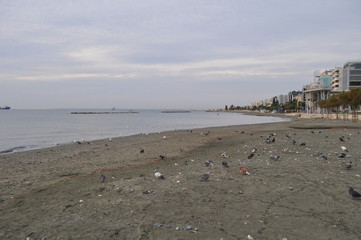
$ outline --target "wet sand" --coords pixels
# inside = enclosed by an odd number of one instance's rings
[[[361,193],[361,123],[320,119],[296,119],[289,122],[184,130],[126,137],[56,147],[4,155],[0,155],[0,184],[1,188],[0,203],[0,239],[226,239],[321,239],[361,239],[361,200],[354,199],[347,193],[350,186]],[[157,169],[166,176],[164,180],[155,178],[153,172]],[[238,170],[244,166],[251,175],[244,175]],[[352,170],[347,170],[345,166],[351,160],[353,164]],[[213,166],[204,166],[206,160],[213,160]],[[254,146],[257,150],[252,158],[248,159]],[[203,174],[210,175],[207,181],[200,180]],[[103,183],[98,179],[102,172],[106,178]],[[273,156],[280,156],[279,160],[269,160]],[[227,161],[229,167],[222,166],[222,161]],[[341,146],[347,147],[348,152],[342,151]],[[346,158],[338,157],[345,152]]]

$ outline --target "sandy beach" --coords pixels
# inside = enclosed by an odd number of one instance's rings
[[[361,239],[361,200],[352,198],[348,192],[350,186],[361,193],[361,123],[341,120],[311,119],[294,119],[288,122],[208,128],[138,135],[90,142],[85,142],[31,151],[0,155],[0,184],[1,188],[0,203],[0,239],[217,239],[261,239],[297,240],[302,239],[337,239],[352,240]],[[154,170],[158,170],[164,175],[164,179],[155,179]],[[243,175],[240,171],[240,167],[246,168],[250,175]],[[345,167],[351,160],[353,165],[350,170]],[[203,174],[208,174],[209,180],[201,180]],[[98,179],[102,173],[105,177],[105,182]],[[213,161],[209,166],[204,166],[207,160]],[[222,165],[223,160],[227,162],[228,168]]]

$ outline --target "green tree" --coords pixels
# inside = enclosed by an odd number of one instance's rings
[[[358,116],[357,111],[359,110],[361,103],[361,89],[359,88],[353,88],[355,89],[351,89],[349,93],[348,91],[349,98],[348,96],[349,102],[349,104],[351,108],[352,112],[352,119],[353,121],[357,121],[358,120]]]

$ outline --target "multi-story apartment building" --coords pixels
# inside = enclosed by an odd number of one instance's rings
[[[314,78],[314,82],[311,84],[304,86],[304,91],[305,107],[305,111],[308,113],[315,113],[319,110],[317,102],[321,100],[324,100],[330,97],[331,89],[331,78],[333,69],[329,70],[327,70],[319,72],[315,70]]]
[[[337,68],[333,69],[331,77],[331,83],[332,93],[336,93],[344,91],[346,88],[347,90],[346,81],[343,80],[343,68],[341,67],[335,67]]]
[[[346,87],[345,91],[346,90],[349,90],[350,88],[361,87],[361,60],[359,61],[354,61],[345,63],[343,69],[343,81],[345,81]]]

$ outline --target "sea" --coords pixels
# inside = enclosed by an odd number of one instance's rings
[[[193,110],[188,112],[179,112],[173,111],[165,113],[161,110],[131,110],[136,113],[132,113],[129,109],[121,110],[117,109],[116,111],[126,113],[114,114],[70,114],[73,112],[111,112],[111,110],[99,109],[61,109],[39,110],[29,110],[12,109],[10,110],[0,110],[0,154],[7,154],[15,152],[50,147],[58,145],[73,143],[75,141],[87,141],[133,135],[187,129],[221,126],[240,125],[288,121],[284,118],[246,115],[241,113],[219,112],[210,112],[197,110]]]

